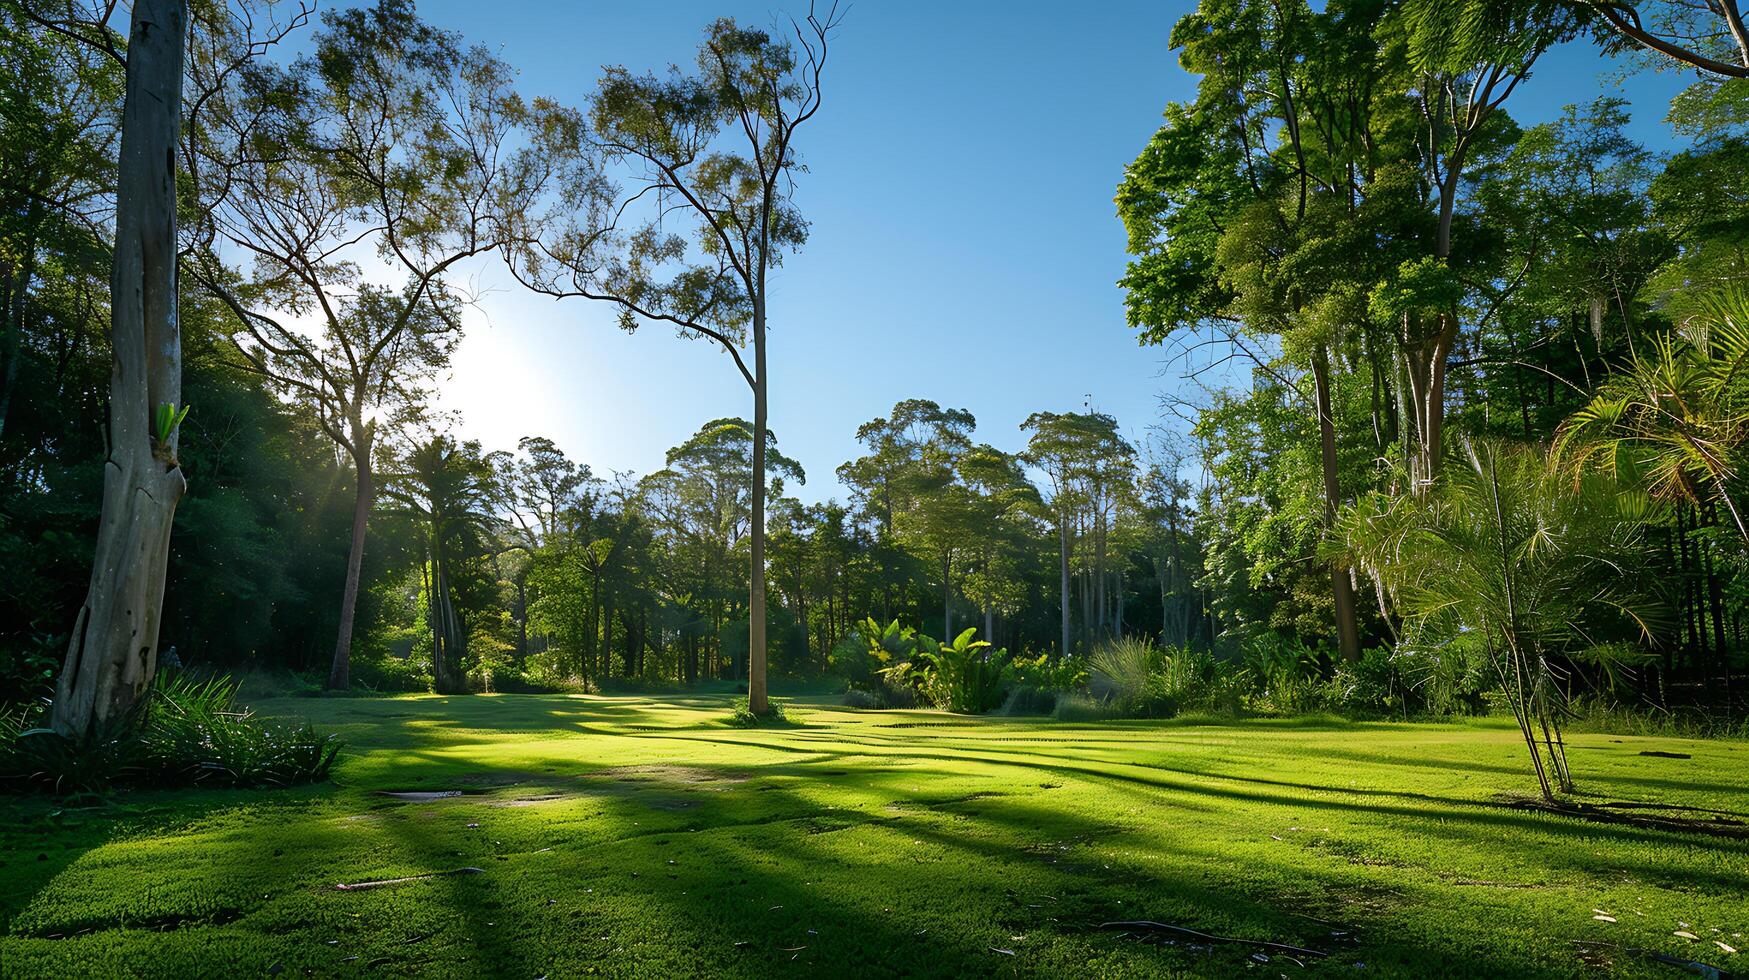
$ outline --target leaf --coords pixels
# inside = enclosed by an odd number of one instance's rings
[[[1698,941],[1699,937],[1691,932],[1684,930],[1678,930],[1673,933],[1674,936],[1687,939],[1693,941]]]

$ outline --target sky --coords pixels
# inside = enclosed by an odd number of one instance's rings
[[[1160,348],[1139,347],[1123,316],[1125,235],[1111,202],[1124,169],[1155,131],[1166,103],[1193,98],[1196,79],[1182,70],[1167,42],[1171,26],[1191,3],[863,0],[850,6],[829,54],[823,110],[797,136],[808,172],[798,178],[796,202],[811,224],[810,240],[774,276],[770,304],[770,425],[784,453],[801,462],[810,479],[790,491],[809,502],[845,496],[833,470],[860,453],[854,430],[905,398],[926,398],[976,414],[979,439],[1010,451],[1024,446],[1020,424],[1032,411],[1092,408],[1114,415],[1134,440],[1162,421],[1160,397],[1183,384]],[[751,415],[751,394],[721,348],[651,325],[626,335],[605,303],[540,298],[519,290],[498,269],[481,267],[469,285],[480,294],[440,403],[461,416],[461,432],[492,449],[511,449],[522,435],[544,435],[599,473],[658,470],[666,452],[711,418]],[[805,8],[724,0],[644,2],[422,0],[421,16],[491,49],[520,72],[520,90],[580,106],[606,64],[642,71],[690,65],[704,26],[719,15],[762,26]],[[1585,42],[1552,51],[1507,108],[1523,125],[1554,118],[1563,105],[1611,92],[1634,102],[1633,136],[1660,150],[1671,145],[1662,114],[1684,80],[1673,74],[1625,73]]]

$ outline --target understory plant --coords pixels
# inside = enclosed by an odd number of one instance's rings
[[[1640,574],[1646,566],[1642,530],[1649,502],[1643,493],[1627,490],[1601,475],[1586,472],[1574,480],[1551,470],[1541,449],[1474,440],[1465,442],[1436,485],[1421,492],[1365,498],[1340,518],[1343,558],[1374,577],[1404,621],[1410,643],[1421,648],[1465,648],[1485,665],[1515,716],[1544,799],[1574,789],[1560,728],[1566,710],[1564,656],[1588,649],[1600,650],[1600,639],[1614,631],[1630,631],[1648,639],[1658,608]]]
[[[36,789],[67,795],[97,794],[126,787],[212,786],[227,787],[282,787],[326,779],[341,747],[337,737],[320,735],[310,727],[264,723],[236,701],[238,683],[225,675],[201,679],[161,671],[149,695],[129,715],[73,739],[42,726],[47,704],[15,709],[0,717],[0,786],[17,790]]]
[[[938,643],[937,650],[919,653],[924,665],[918,672],[925,697],[938,708],[961,713],[985,713],[1002,705],[1014,676],[1007,651],[992,649],[988,641],[974,640],[977,628],[967,628],[950,643]]]

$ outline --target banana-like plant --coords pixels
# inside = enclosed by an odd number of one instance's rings
[[[950,643],[940,643],[935,651],[922,651],[921,656],[925,663],[923,691],[937,707],[960,713],[984,713],[1000,706],[1013,675],[1007,650],[990,650],[990,642],[974,639],[977,628],[967,628]]]

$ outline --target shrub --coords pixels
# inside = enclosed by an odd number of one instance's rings
[[[967,628],[950,643],[941,643],[934,652],[922,652],[921,687],[928,699],[939,708],[961,713],[981,713],[993,710],[1002,704],[1012,675],[1006,650],[991,650],[989,642],[973,640],[977,628]]]
[[[1059,657],[1047,652],[1032,658],[1017,658],[1013,661],[1016,683],[1049,691],[1061,692],[1080,689],[1088,683],[1089,673],[1086,659],[1077,657]]]
[[[1081,722],[1105,720],[1120,716],[1109,703],[1079,693],[1066,693],[1058,696],[1053,708],[1052,717],[1055,721],[1068,722]]]
[[[204,679],[160,673],[152,691],[133,715],[103,729],[72,740],[41,726],[46,717],[46,705],[0,718],[0,782],[10,787],[41,789],[60,794],[93,794],[128,786],[161,787],[195,785],[234,787],[286,786],[326,779],[341,747],[335,737],[318,735],[311,727],[270,725],[256,720],[247,708],[235,705],[238,683],[225,676]]]
[[[1124,637],[1109,641],[1094,650],[1089,659],[1089,692],[1094,699],[1102,703],[1110,717],[1163,718],[1177,714],[1178,694],[1168,687],[1168,675],[1164,668],[1168,661],[1167,655],[1157,649],[1145,638]]]
[[[744,696],[735,698],[729,724],[735,727],[747,728],[764,727],[781,727],[791,724],[781,703],[776,700],[768,700],[768,712],[763,715],[753,713],[750,706],[750,699]]]
[[[846,691],[841,702],[845,707],[868,710],[881,708],[883,706],[878,696],[866,689],[853,688]]]
[[[1018,684],[1011,689],[1005,702],[1000,710],[1001,714],[1009,716],[1023,716],[1032,715],[1047,716],[1053,713],[1062,694],[1060,692],[1028,684]]]

